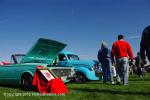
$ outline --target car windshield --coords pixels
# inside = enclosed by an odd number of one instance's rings
[[[13,64],[17,64],[20,63],[22,59],[25,55],[23,54],[15,54],[11,56],[11,61],[9,61]]]
[[[22,59],[25,55],[16,55],[15,57],[18,63],[20,63]]]
[[[79,60],[79,57],[77,55],[69,54],[67,56],[69,60]]]

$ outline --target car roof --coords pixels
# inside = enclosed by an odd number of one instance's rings
[[[63,51],[59,53],[61,54],[65,54],[65,55],[69,54],[78,55],[76,53],[68,51]]]

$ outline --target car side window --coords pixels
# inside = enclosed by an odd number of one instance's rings
[[[59,61],[63,61],[67,60],[66,56],[64,54],[60,54],[59,57]]]

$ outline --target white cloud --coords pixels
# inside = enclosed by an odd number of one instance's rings
[[[141,37],[137,35],[138,36],[130,36],[126,38],[128,39],[139,39]]]

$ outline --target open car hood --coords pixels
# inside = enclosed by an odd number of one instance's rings
[[[61,52],[65,47],[67,45],[60,42],[53,40],[52,40],[41,38],[39,39],[38,39],[36,43],[33,46],[22,60],[21,63],[41,63],[52,64],[53,60],[57,57],[58,53]]]

